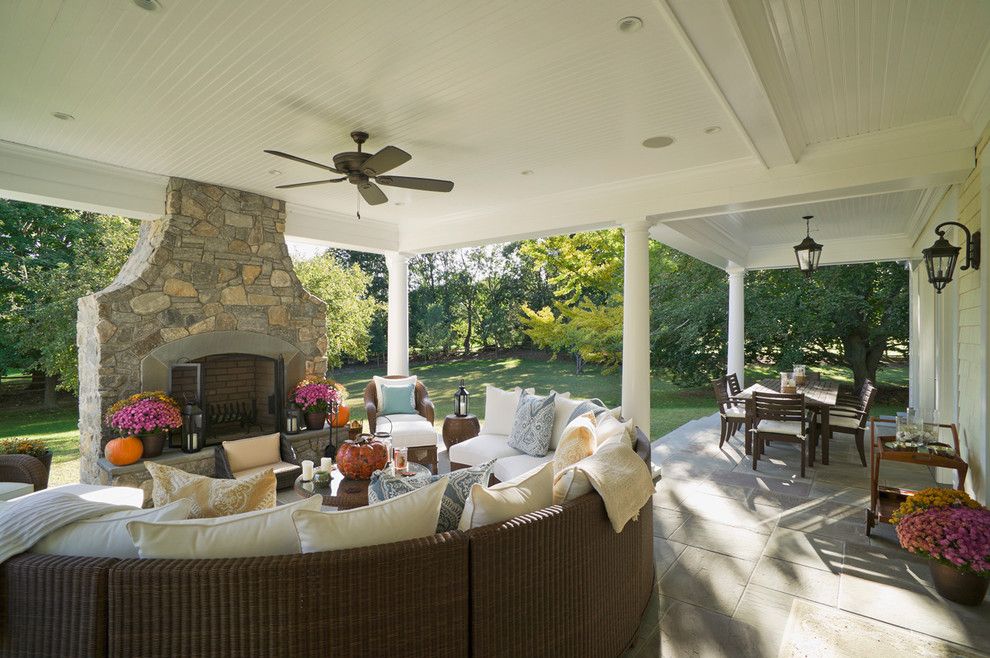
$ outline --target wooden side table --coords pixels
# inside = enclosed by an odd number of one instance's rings
[[[480,433],[480,421],[475,415],[471,414],[461,417],[454,414],[450,414],[445,417],[442,427],[442,436],[444,443],[448,450],[455,444],[476,436]]]

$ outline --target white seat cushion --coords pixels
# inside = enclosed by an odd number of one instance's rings
[[[726,408],[724,414],[727,418],[738,419],[745,419],[745,409],[740,407],[730,406]]]
[[[300,468],[299,466],[286,462],[280,461],[272,464],[265,464],[249,468],[239,471],[233,472],[234,478],[239,480],[251,477],[268,469],[272,469],[276,476],[286,471]]]
[[[495,459],[523,455],[525,454],[507,445],[508,437],[504,435],[490,434],[480,434],[475,437],[456,444],[450,447],[448,454],[451,462],[471,466],[479,465]]]
[[[757,429],[761,432],[768,432],[778,434],[802,435],[800,422],[795,421],[760,420]]]
[[[498,459],[492,471],[493,475],[501,482],[506,482],[511,480],[546,463],[554,460],[555,456],[555,451],[551,450],[545,456],[533,456],[526,454],[518,454],[514,456],[504,457]]]
[[[860,426],[860,421],[857,417],[853,417],[840,415],[829,415],[829,425],[833,428],[840,428],[852,430],[858,429]]]
[[[432,446],[437,444],[437,434],[433,425],[425,418],[416,414],[395,414],[387,416],[382,416],[392,422],[390,433],[393,447],[413,447]],[[378,428],[387,430],[387,424]]]

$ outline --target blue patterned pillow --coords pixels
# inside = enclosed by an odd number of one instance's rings
[[[552,392],[546,397],[524,394],[520,398],[508,440],[507,445],[532,456],[545,456],[549,450],[554,422],[556,394]]]
[[[584,400],[575,408],[568,419],[568,423],[578,417],[588,412],[592,412],[597,417],[599,414],[608,410],[602,401],[596,398],[589,398],[591,399]]]
[[[405,477],[391,474],[386,471],[379,470],[372,475],[368,490],[369,504],[380,502],[407,493],[432,483],[443,477],[450,477],[443,497],[436,531],[440,533],[457,529],[469,493],[473,484],[479,483],[487,487],[496,459],[484,464],[453,471],[448,475],[418,475]]]

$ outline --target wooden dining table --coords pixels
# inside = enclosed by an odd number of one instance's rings
[[[824,466],[829,464],[829,446],[831,435],[829,416],[830,410],[836,406],[839,391],[837,383],[819,380],[797,387],[797,393],[804,395],[806,404],[818,417],[818,422],[823,436],[812,435],[809,453],[809,466],[813,466],[815,458],[815,453],[820,437],[822,446],[822,455],[821,462]],[[737,397],[748,400],[752,397],[753,393],[758,392],[780,394],[780,379],[765,379],[744,389]]]

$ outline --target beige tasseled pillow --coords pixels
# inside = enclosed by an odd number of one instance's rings
[[[577,417],[570,422],[564,430],[554,455],[554,473],[555,477],[554,492],[554,502],[558,503],[564,500],[570,487],[570,479],[565,480],[558,477],[569,467],[593,454],[597,446],[596,425],[595,416],[591,411]]]
[[[271,469],[241,480],[217,479],[186,472],[176,468],[152,462],[145,462],[145,466],[152,475],[153,483],[152,500],[155,507],[160,507],[178,499],[187,498],[193,502],[188,518],[212,518],[276,507],[276,477]]]

